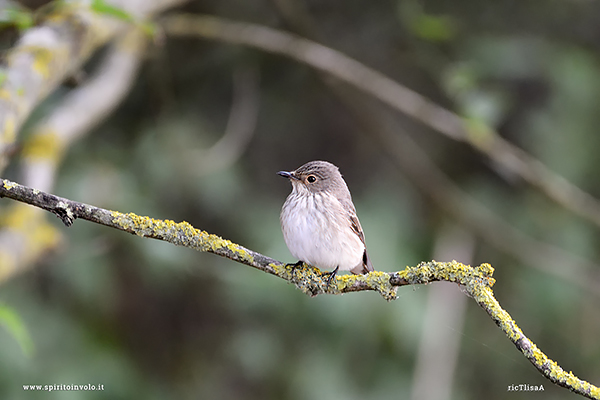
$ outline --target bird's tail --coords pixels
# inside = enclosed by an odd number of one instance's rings
[[[352,269],[350,271],[355,274],[365,274],[375,270],[374,269],[373,266],[366,250],[366,248],[363,254],[362,261],[362,262]]]

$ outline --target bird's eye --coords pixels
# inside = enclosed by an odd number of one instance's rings
[[[310,183],[314,183],[316,181],[316,177],[314,175],[310,175],[307,177],[307,181]]]

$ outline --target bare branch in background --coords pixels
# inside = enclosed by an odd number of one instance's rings
[[[391,107],[420,121],[429,127],[455,140],[468,143],[491,159],[539,189],[552,200],[574,213],[591,221],[600,227],[600,203],[595,198],[551,171],[541,162],[505,140],[492,129],[479,123],[472,123],[466,120],[378,72],[337,51],[310,40],[260,25],[233,21],[205,15],[172,15],[164,18],[162,24],[168,34],[180,36],[195,36],[255,47],[267,51],[287,56],[325,72],[369,94]]]
[[[4,133],[0,137],[0,172],[9,163],[6,154],[16,140],[20,127],[35,106],[57,87],[60,82],[73,73],[101,46],[118,35],[122,34],[132,26],[132,22],[95,12],[87,5],[80,3],[60,2],[53,10],[42,25],[27,30],[17,43],[6,55],[7,62],[0,87],[0,130]],[[107,4],[123,9],[134,19],[144,20],[162,10],[181,3],[186,0],[107,0]]]
[[[257,71],[250,67],[240,67],[233,74],[233,99],[230,113],[224,135],[211,147],[207,149],[194,150],[184,153],[186,169],[190,169],[199,174],[206,175],[233,165],[243,154],[249,143],[254,133],[258,116],[259,102],[259,92]]]
[[[397,287],[424,284],[436,281],[455,282],[486,311],[498,326],[533,365],[551,382],[591,399],[600,399],[600,388],[578,378],[570,372],[566,372],[555,362],[551,360],[525,335],[506,311],[501,308],[492,291],[495,280],[492,276],[494,269],[487,263],[474,268],[457,262],[423,262],[414,267],[408,267],[402,271],[390,273],[374,271],[364,275],[351,275],[337,276],[328,284],[329,274],[324,274],[317,268],[304,264],[299,267],[283,263],[220,237],[195,228],[186,222],[175,223],[169,220],[159,220],[130,213],[125,214],[100,208],[59,197],[0,178],[0,197],[6,197],[50,211],[59,217],[66,226],[70,226],[76,218],[83,219],[143,237],[156,239],[204,252],[212,253],[252,267],[283,279],[307,294],[314,296],[321,294],[338,294],[363,291],[376,291],[388,300],[396,299]],[[4,279],[2,272],[6,260],[0,259],[0,280]]]
[[[64,153],[73,142],[88,132],[113,111],[128,92],[135,79],[144,53],[147,38],[139,29],[130,29],[124,36],[112,45],[96,71],[86,82],[69,93],[64,100],[33,128],[32,135],[24,144],[22,163],[23,180],[26,184],[41,190],[50,190],[54,184],[56,169]]]
[[[22,157],[19,171],[26,185],[46,191],[53,189],[57,170],[64,154],[73,141],[85,134],[114,109],[128,92],[134,79],[143,55],[147,38],[139,29],[130,29],[124,36],[113,44],[94,74],[82,85],[72,91],[47,117],[42,119],[33,129],[32,134],[24,144]],[[5,260],[12,260],[2,267],[2,275],[12,275],[24,270],[36,261],[48,250],[59,243],[60,234],[46,220],[46,214],[21,204],[13,204],[4,212],[11,218],[5,218],[0,234],[0,256]]]
[[[383,150],[390,155],[395,163],[410,174],[414,184],[431,197],[439,207],[462,222],[472,231],[499,249],[517,257],[527,265],[554,276],[564,281],[578,285],[596,296],[600,296],[600,279],[598,275],[598,265],[585,258],[532,237],[526,234],[495,214],[486,206],[469,195],[448,178],[440,168],[430,159],[425,151],[408,135],[398,135],[388,127],[370,132],[381,142]]]

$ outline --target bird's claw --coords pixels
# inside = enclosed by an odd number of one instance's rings
[[[291,271],[292,277],[294,277],[296,268],[297,268],[303,265],[304,263],[304,262],[300,260],[293,264],[288,264],[285,266],[291,266]]]
[[[322,277],[323,276],[325,275],[329,275],[326,282],[327,283],[326,288],[328,289],[333,278],[336,276],[339,269],[339,266],[332,271],[333,272],[329,272],[323,273]]]

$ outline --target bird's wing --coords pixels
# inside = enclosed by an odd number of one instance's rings
[[[367,252],[366,247],[365,239],[361,224],[357,217],[355,211],[354,213],[350,213],[350,217],[351,229],[357,234],[364,246],[363,261],[363,270],[359,273],[366,273],[374,270],[374,269]]]

